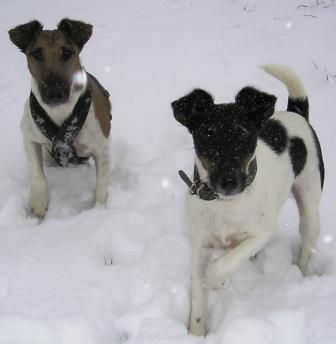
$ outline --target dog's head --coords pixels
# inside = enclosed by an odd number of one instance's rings
[[[72,20],[65,18],[60,22],[55,30],[43,30],[42,24],[36,20],[16,27],[9,31],[10,40],[26,55],[30,72],[37,83],[42,100],[49,105],[57,105],[65,103],[69,99],[71,88],[76,77],[82,70],[79,58],[79,54],[85,44],[89,39],[92,33],[92,25],[79,21]],[[79,82],[79,88],[81,87]]]
[[[276,97],[260,91],[252,87],[245,87],[237,94],[234,103],[216,105],[212,96],[204,90],[197,89],[172,103],[175,118],[190,131],[193,137],[196,154],[207,174],[207,181],[216,192],[224,196],[234,195],[242,192],[247,186],[251,177],[256,168],[255,152],[259,133],[264,123],[274,112]]]

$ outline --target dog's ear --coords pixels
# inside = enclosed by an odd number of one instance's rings
[[[35,20],[22,25],[20,25],[8,31],[10,39],[20,50],[24,53],[36,35],[38,33],[42,31],[43,30],[43,26],[39,21]]]
[[[261,127],[266,120],[273,115],[275,109],[275,105],[277,98],[273,95],[260,91],[252,87],[244,87],[236,96],[236,103],[241,106],[247,110],[250,118],[256,125],[257,127]]]
[[[66,33],[77,46],[79,49],[79,51],[81,51],[83,47],[89,39],[91,37],[92,33],[93,26],[90,24],[85,23],[80,21],[72,20],[67,18],[63,18],[57,26],[57,28],[61,31]]]
[[[175,119],[185,126],[190,130],[191,130],[194,123],[203,115],[209,113],[213,111],[214,104],[214,100],[212,96],[204,90],[200,89],[196,89],[184,97],[183,97],[171,103],[173,110]]]

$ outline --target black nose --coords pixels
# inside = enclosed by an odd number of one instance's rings
[[[64,89],[60,88],[50,88],[46,90],[45,95],[45,99],[48,104],[60,104],[66,102],[68,97],[67,94],[67,93]]]

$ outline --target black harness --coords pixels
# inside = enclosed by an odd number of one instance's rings
[[[73,109],[73,111],[60,127],[54,123],[39,103],[32,91],[30,94],[30,110],[35,123],[41,132],[51,143],[51,149],[50,154],[59,166],[66,167],[70,164],[78,165],[84,163],[89,157],[79,157],[73,145],[73,143],[83,126],[88,114],[91,104],[92,99],[91,92],[91,88],[88,86],[83,94],[79,98]]]
[[[44,136],[51,142],[51,149],[50,154],[58,165],[66,168],[69,164],[76,165],[85,163],[90,157],[79,157],[73,145],[74,141],[84,125],[90,109],[92,101],[92,90],[90,86],[91,80],[88,80],[87,86],[85,92],[80,96],[71,113],[60,127],[54,123],[39,103],[32,91],[30,94],[30,108],[32,117],[36,125]],[[92,79],[107,100],[110,96],[109,93],[92,74],[86,72],[89,78]],[[110,113],[110,115],[110,121],[112,118]]]

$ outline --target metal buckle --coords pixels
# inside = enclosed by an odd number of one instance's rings
[[[206,185],[202,183],[198,188],[197,187],[196,193],[199,198],[201,198],[200,193],[200,192],[205,186]]]
[[[198,190],[199,188],[197,184],[198,184],[197,181],[194,181],[191,185],[189,189],[190,190],[190,194],[194,195],[197,194],[198,196]]]

